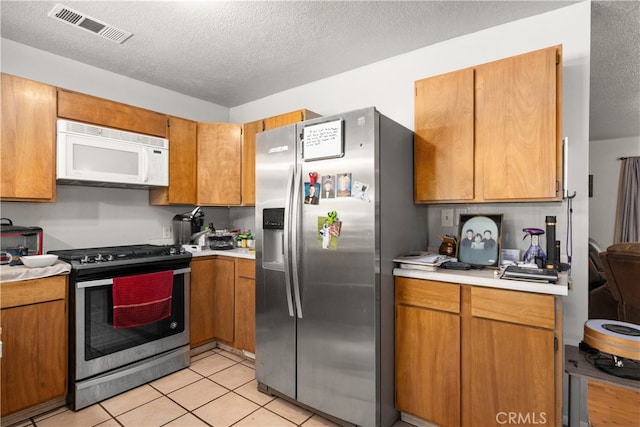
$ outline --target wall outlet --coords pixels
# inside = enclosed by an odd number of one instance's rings
[[[453,214],[454,210],[452,209],[442,209],[441,212],[441,226],[446,227],[452,227],[453,225]]]
[[[172,232],[171,227],[162,226],[162,238],[171,238],[172,236]]]

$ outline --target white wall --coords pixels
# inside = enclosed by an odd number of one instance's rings
[[[228,122],[230,112],[227,108],[139,81],[21,44],[7,39],[0,39],[0,68],[2,72],[19,76],[59,87],[92,95],[179,117],[200,121],[219,122]]]
[[[559,44],[563,44],[563,134],[570,138],[569,188],[577,194],[573,202],[572,274],[575,288],[564,300],[564,341],[575,344],[582,339],[583,324],[587,317],[587,272],[588,204],[587,198],[589,97],[590,35],[590,2],[583,2],[544,14],[517,21],[427,47],[289,90],[231,109],[229,118],[233,122],[244,122],[300,108],[307,108],[323,115],[330,115],[353,109],[374,105],[384,114],[409,128],[414,129],[414,81],[423,78]],[[544,227],[545,215],[555,215],[558,221],[557,237],[565,254],[567,247],[567,202],[539,204],[503,204],[458,206],[471,212],[504,213],[504,246],[525,250],[529,244],[522,240],[524,227]],[[457,233],[457,228],[439,227],[440,207],[429,207],[429,246],[438,246],[437,235],[447,232]]]
[[[613,244],[614,228],[619,181],[621,165],[620,157],[640,156],[640,137],[631,137],[611,140],[599,140],[590,142],[589,172],[593,177],[593,197],[589,199],[589,235],[597,241],[603,250]]]

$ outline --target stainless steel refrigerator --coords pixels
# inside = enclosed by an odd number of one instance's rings
[[[427,248],[426,210],[413,204],[413,133],[371,107],[333,116],[314,119],[257,134],[256,141],[256,376],[261,391],[295,400],[315,410],[352,424],[364,426],[389,426],[399,417],[394,405],[394,311],[393,258],[409,251]]]

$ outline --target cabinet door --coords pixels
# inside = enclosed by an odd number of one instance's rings
[[[196,204],[196,149],[197,123],[193,121],[175,117],[169,117],[169,187],[150,190],[150,203],[156,205],[179,204]]]
[[[554,47],[508,58],[476,67],[476,189],[480,198],[484,200],[523,200],[556,199],[560,196],[561,156],[560,128],[558,88],[559,58],[558,48]]]
[[[56,155],[55,151],[56,131],[56,88],[40,83],[6,74],[0,76],[2,92],[1,131],[2,136],[0,154],[0,197],[4,200],[18,200],[54,202],[56,195],[55,173]]]
[[[198,123],[197,132],[197,203],[204,205],[220,205],[227,206],[240,204],[241,200],[241,125],[225,123]]]
[[[125,104],[63,89],[58,89],[57,96],[58,117],[69,119],[132,132],[137,132],[162,137],[167,137],[167,116],[163,114]]]
[[[554,331],[550,330],[473,317],[467,338],[469,342],[468,372],[469,378],[469,425],[488,426],[497,426],[507,424],[510,416],[517,417],[518,424],[535,425],[555,425],[555,366]]]
[[[438,201],[445,202],[471,200],[474,195],[474,69],[465,69],[421,80],[415,83],[415,126],[414,149],[414,198],[417,203]]]
[[[235,347],[255,354],[255,260],[237,259],[236,264],[235,295]]]
[[[264,130],[264,120],[260,120],[243,124],[242,147],[242,205],[255,205],[255,150],[256,134]]]
[[[235,333],[236,343],[236,347],[240,349],[255,353],[255,280],[243,277],[239,277],[236,281],[235,285],[236,305],[236,313],[235,317],[236,327]]]
[[[396,376],[396,407],[400,410],[437,424],[448,426],[460,426],[460,317],[456,314],[398,304],[396,308],[395,368]]]
[[[234,289],[235,275],[235,263],[233,259],[229,258],[214,258],[213,299],[213,305],[209,308],[213,311],[214,327],[214,334],[216,338],[230,344],[234,344],[234,335],[235,293]]]
[[[67,365],[68,361],[67,320],[66,304],[64,300],[46,302],[1,310],[3,348],[1,378],[1,417],[67,394]]]
[[[264,130],[268,130],[303,121],[309,118],[317,116],[315,113],[305,110],[298,110],[282,114],[264,119]]]
[[[214,341],[215,337],[214,332],[214,312],[213,307],[215,299],[215,271],[214,260],[211,258],[198,259],[194,258],[191,263],[191,283],[190,290],[191,294],[190,303],[190,343],[192,348]]]

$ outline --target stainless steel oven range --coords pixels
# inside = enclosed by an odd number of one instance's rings
[[[70,363],[69,370],[70,380],[68,402],[73,410],[78,410],[125,391],[189,366],[189,307],[191,254],[170,246],[148,245],[125,246],[49,251],[72,265],[69,280],[70,319],[69,324]],[[118,298],[117,308],[128,307],[133,316],[159,301],[164,304],[162,315],[131,323],[131,319],[124,318],[114,310],[114,298]],[[154,302],[144,301],[139,304],[121,305],[119,294],[132,295],[137,298],[140,293],[155,293],[162,287],[168,293],[166,298]],[[141,280],[146,283],[143,291],[136,287]],[[118,295],[115,291],[114,282],[118,284]]]

